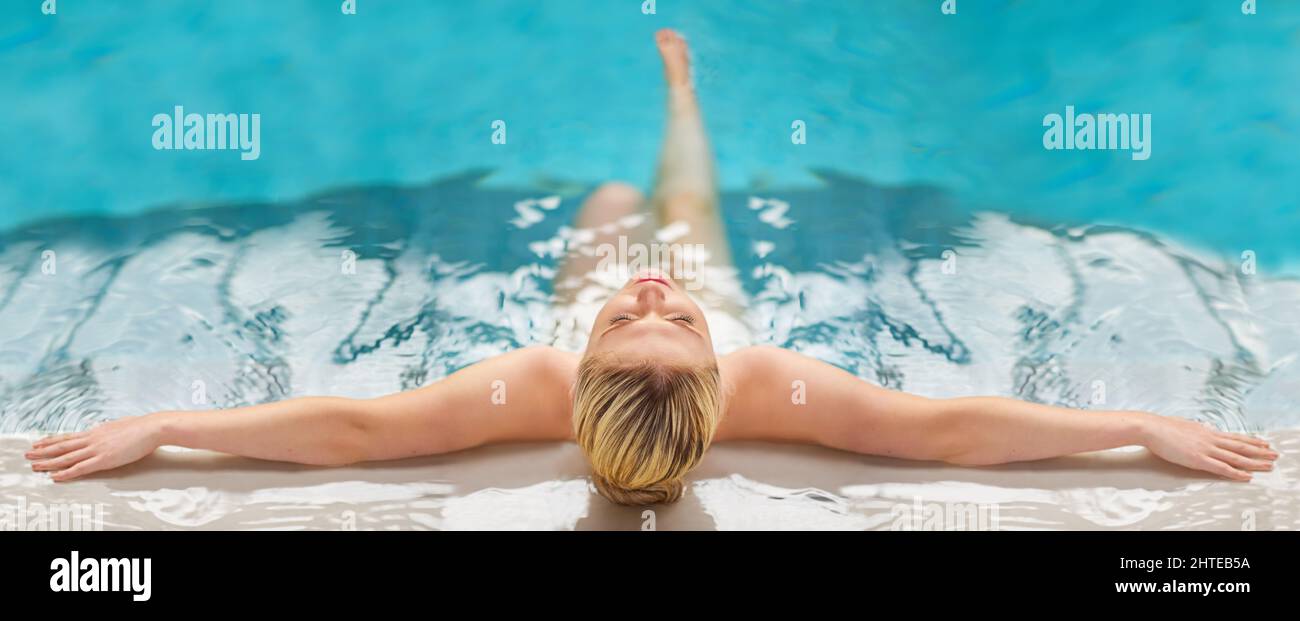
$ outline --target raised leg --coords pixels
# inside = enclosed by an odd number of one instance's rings
[[[731,266],[731,258],[718,208],[718,200],[713,157],[695,92],[690,82],[689,50],[685,39],[671,29],[657,32],[656,40],[664,65],[668,93],[666,130],[659,163],[656,183],[651,199],[653,209],[665,227],[684,222],[688,232],[672,241],[702,245],[708,253],[708,263],[717,266]]]

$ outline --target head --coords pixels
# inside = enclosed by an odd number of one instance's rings
[[[716,357],[704,315],[679,284],[652,272],[634,278],[599,311],[574,387],[574,423],[576,439],[591,463],[596,488],[604,497],[621,504],[649,504],[675,501],[682,495],[685,474],[698,464],[713,439],[722,412],[722,395]]]

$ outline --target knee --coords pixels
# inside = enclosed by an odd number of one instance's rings
[[[592,194],[588,201],[598,201],[603,204],[613,204],[636,205],[643,201],[644,197],[640,191],[629,184],[621,182],[608,182],[599,186]]]

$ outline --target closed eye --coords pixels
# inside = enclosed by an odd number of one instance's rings
[[[620,313],[609,320],[608,324],[612,326],[613,325],[621,321],[630,321],[634,319],[631,315],[624,313]]]
[[[695,315],[687,313],[675,313],[663,318],[669,321],[676,322],[698,335],[699,331],[695,327]],[[620,313],[610,318],[607,328],[603,330],[601,334],[606,333],[625,323],[636,321],[637,317],[627,313]]]

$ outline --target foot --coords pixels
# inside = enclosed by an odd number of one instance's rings
[[[670,87],[689,87],[690,81],[690,73],[689,50],[686,40],[678,33],[670,29],[662,29],[656,33],[656,42],[664,64],[666,81]]]

